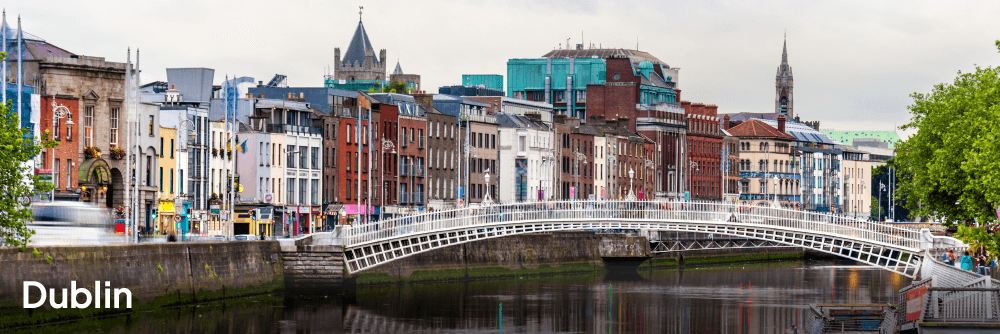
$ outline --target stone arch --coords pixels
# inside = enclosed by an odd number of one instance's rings
[[[111,181],[105,192],[105,203],[108,208],[112,208],[124,205],[124,188],[125,184],[122,172],[117,167],[110,170],[111,176]]]

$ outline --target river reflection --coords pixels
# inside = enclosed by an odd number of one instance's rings
[[[775,262],[678,269],[640,270],[637,275],[576,275],[430,284],[391,285],[359,288],[350,297],[312,296],[306,299],[279,295],[261,296],[184,308],[167,309],[121,317],[82,322],[55,332],[136,332],[181,333],[192,332],[266,333],[499,333],[530,333],[784,333],[794,324],[801,328],[806,320],[808,303],[890,303],[896,290],[909,283],[909,279],[883,270],[859,266],[839,266],[833,262]]]

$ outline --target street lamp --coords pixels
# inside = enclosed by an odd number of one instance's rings
[[[776,174],[773,178],[774,188],[774,201],[773,199],[772,207],[777,208],[779,208],[777,195],[778,196],[777,190],[778,188],[778,177]]]
[[[382,185],[381,200],[382,207],[380,211],[379,217],[379,221],[383,221],[383,213],[385,210],[385,192],[384,175],[386,171],[382,170],[381,181]],[[386,150],[391,150],[390,154],[397,154],[397,152],[395,151],[393,142],[384,138],[381,138],[382,142],[382,149],[383,155]],[[385,165],[385,159],[383,156],[382,164]]]
[[[637,200],[633,192],[632,186],[634,174],[635,174],[634,170],[631,167],[628,172],[630,180],[630,185],[629,192],[626,198],[626,200],[631,201]]]
[[[586,164],[587,163],[586,159],[586,155],[582,154],[578,150],[573,152],[574,156],[576,160],[576,172],[574,176],[578,188],[579,188],[579,177],[581,173],[582,167],[580,163]],[[576,196],[580,196],[580,189],[577,188],[577,192]]]
[[[689,161],[689,168],[694,170],[692,171],[700,171],[699,164],[695,161]],[[689,192],[691,188],[693,188],[694,183],[693,176],[694,172],[690,172],[692,173],[689,173],[689,182],[690,180],[689,190]]]
[[[51,104],[53,109],[53,125],[52,127],[54,135],[57,124],[57,120],[61,118],[67,118],[65,125],[70,126],[75,125],[71,118],[72,113],[66,106],[62,105],[57,105],[55,101],[55,97],[53,95],[53,100]],[[52,169],[52,174],[49,175],[54,176],[58,171],[54,170],[55,160],[55,147],[53,147],[51,153],[51,161],[50,169]],[[50,192],[50,201],[54,201],[54,189],[59,185],[55,184],[53,188]]]
[[[605,174],[607,179],[611,179],[611,170],[617,171],[617,146],[615,142],[610,142],[607,146],[608,149],[605,156],[607,163],[607,169]],[[608,193],[618,194],[617,187],[607,192]],[[614,184],[617,185],[617,175],[615,175],[615,180]],[[610,182],[606,182],[606,183],[610,189],[611,184]]]
[[[490,177],[489,170],[488,168],[484,171],[484,175],[486,186],[486,193],[484,198],[481,204],[483,206],[487,206],[493,204],[493,202],[490,195],[490,183],[489,181]]]

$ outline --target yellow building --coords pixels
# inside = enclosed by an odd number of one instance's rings
[[[176,138],[177,130],[173,128],[167,128],[161,126],[159,130],[160,137],[159,142],[161,155],[159,162],[158,197],[158,217],[156,227],[158,234],[168,234],[175,231],[174,217],[176,214],[175,199],[177,188],[176,172],[177,170],[176,150],[178,144]]]

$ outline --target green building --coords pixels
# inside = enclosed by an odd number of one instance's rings
[[[481,86],[486,88],[491,89],[503,90],[503,76],[495,74],[483,74],[479,75],[462,75],[462,86]]]
[[[606,58],[629,58],[632,74],[640,75],[638,103],[643,104],[678,103],[678,95],[676,90],[678,69],[673,69],[650,54],[642,51],[623,49],[578,49],[554,50],[540,58],[524,59],[510,59],[507,64],[507,96],[533,101],[551,103],[557,113],[586,120],[587,87],[595,85],[604,86],[608,81],[606,75],[608,71]],[[603,101],[606,105],[610,101]]]

